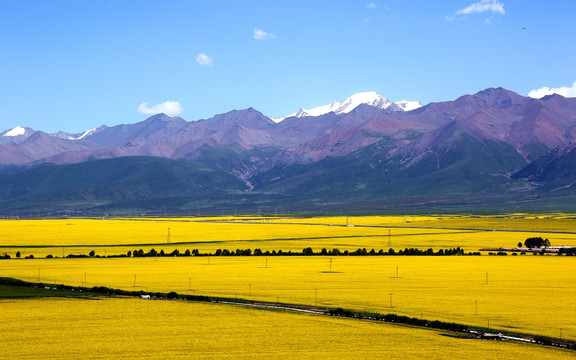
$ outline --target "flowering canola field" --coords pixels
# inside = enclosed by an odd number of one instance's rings
[[[0,275],[34,281],[82,286],[106,286],[131,290],[156,291],[246,298],[266,301],[336,307],[405,315],[554,337],[576,340],[576,286],[575,257],[557,256],[460,256],[438,257],[419,256],[321,257],[216,257],[39,259],[49,255],[86,254],[93,249],[97,255],[115,255],[138,249],[164,251],[198,249],[202,252],[213,252],[217,249],[256,249],[301,252],[305,247],[347,250],[405,248],[435,249],[461,247],[467,252],[484,247],[513,246],[531,236],[546,236],[553,245],[576,245],[576,234],[569,233],[576,228],[573,216],[558,214],[540,216],[518,214],[506,217],[457,216],[335,217],[303,219],[277,218],[212,218],[124,219],[4,220],[0,221],[0,254],[6,252],[13,258],[18,250],[22,258],[0,261]],[[32,253],[37,259],[22,259]],[[491,231],[509,229],[517,231]]]
[[[3,311],[0,333],[2,340],[0,359],[28,359],[32,358],[53,359],[132,359],[238,359],[372,359],[376,357],[390,359],[435,359],[458,358],[501,359],[511,355],[523,359],[572,359],[574,352],[517,343],[456,339],[443,336],[437,331],[394,325],[323,316],[251,309],[229,305],[194,303],[178,301],[150,301],[118,298],[95,300],[61,299],[42,298],[38,299],[11,301],[0,300],[0,307]]]
[[[359,248],[387,250],[391,247],[397,250],[407,248],[433,249],[462,247],[467,253],[485,247],[513,247],[531,236],[542,236],[548,238],[553,246],[576,246],[576,234],[562,233],[568,231],[576,231],[576,219],[566,215],[532,216],[519,215],[507,217],[452,216],[440,215],[436,216],[384,216],[309,218],[236,218],[226,217],[216,218],[116,219],[0,220],[0,254],[5,252],[13,257],[18,251],[25,256],[32,253],[36,258],[50,255],[62,257],[70,254],[87,254],[93,250],[99,255],[115,255],[138,249],[170,252],[176,249],[182,252],[187,249],[213,253],[218,249],[247,249],[278,250],[300,252],[306,247],[312,247],[316,252],[323,248],[354,251]],[[516,231],[497,231],[509,228]],[[538,232],[524,232],[520,230],[530,230]]]
[[[85,259],[45,259],[0,261],[0,275],[27,280],[81,286],[103,286],[133,290],[155,291],[246,298],[264,301],[336,307],[407,315],[474,325],[494,328],[557,337],[576,339],[576,322],[574,257],[558,256],[520,256],[514,257],[474,256],[427,257],[423,256],[371,257],[333,257],[316,257],[210,257]]]

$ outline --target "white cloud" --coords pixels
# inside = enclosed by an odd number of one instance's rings
[[[464,15],[488,12],[496,13],[505,15],[504,4],[496,0],[482,0],[469,6],[463,9],[457,10],[456,14],[460,15]]]
[[[528,96],[534,98],[541,98],[545,96],[553,94],[557,94],[561,95],[565,97],[576,97],[576,80],[571,87],[567,87],[553,88],[543,87],[539,89],[533,90],[528,93]]]
[[[212,66],[213,62],[212,58],[208,56],[208,55],[204,53],[200,53],[196,58],[196,62],[201,65],[204,66]]]
[[[259,40],[272,40],[276,39],[276,36],[272,33],[270,33],[266,32],[259,28],[254,28],[253,33],[253,38]]]
[[[178,101],[166,101],[166,102],[152,106],[145,102],[139,105],[137,111],[144,114],[148,114],[153,115],[163,113],[170,116],[174,116],[179,115],[183,112],[183,108]]]
[[[375,4],[377,3],[372,2],[370,3],[367,5],[366,4],[366,8],[371,9],[376,9],[379,7]]]

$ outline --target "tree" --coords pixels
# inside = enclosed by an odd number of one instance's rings
[[[518,248],[522,248],[522,242],[519,242],[517,246]]]
[[[90,257],[94,257],[95,255],[95,251],[93,250],[91,251],[90,251],[89,255]]]
[[[542,237],[530,237],[525,240],[524,245],[528,248],[532,248],[550,246],[550,243],[547,238],[545,241]]]
[[[17,251],[16,256],[18,258],[22,257],[21,256],[21,255],[20,251]]]
[[[172,291],[167,294],[167,299],[176,299],[178,298],[178,294],[176,292]]]

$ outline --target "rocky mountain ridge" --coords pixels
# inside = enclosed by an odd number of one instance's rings
[[[15,201],[26,194],[13,185],[14,173],[48,163],[63,166],[68,175],[93,163],[104,168],[119,163],[105,160],[132,157],[138,166],[181,169],[166,172],[168,177],[188,174],[189,180],[173,180],[189,193],[199,188],[187,181],[207,187],[203,172],[195,181],[194,168],[209,168],[211,175],[225,180],[219,190],[231,194],[241,192],[270,198],[268,203],[316,204],[347,204],[392,199],[457,198],[480,195],[495,198],[496,194],[516,194],[520,198],[529,193],[532,198],[542,196],[539,189],[561,189],[563,194],[572,192],[571,172],[553,171],[550,164],[565,166],[572,163],[570,152],[554,150],[569,147],[576,137],[576,99],[553,95],[538,99],[528,98],[502,88],[491,88],[450,101],[429,104],[411,111],[401,111],[361,103],[349,112],[330,112],[317,116],[289,117],[280,122],[276,122],[254,109],[236,110],[204,120],[188,122],[181,118],[158,114],[138,123],[99,128],[92,132],[70,137],[49,135],[40,131],[13,129],[5,132],[14,141],[0,143],[0,163],[4,169],[4,189],[0,194],[0,210],[4,201]],[[82,197],[87,204],[98,198],[91,189],[72,183],[76,188],[65,196]],[[192,162],[194,166],[173,162],[136,161],[144,156]],[[145,195],[162,198],[164,190],[155,191],[147,184]],[[130,191],[131,196],[121,201],[144,201]],[[43,181],[41,175],[34,175],[39,183],[29,188],[39,187]],[[236,203],[235,195],[221,201]],[[537,164],[547,157],[546,166]],[[53,186],[44,184],[47,193]]]

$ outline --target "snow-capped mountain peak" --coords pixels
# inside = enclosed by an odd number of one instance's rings
[[[373,106],[380,108],[385,109],[392,105],[394,103],[389,100],[383,97],[374,91],[367,92],[363,92],[357,93],[351,96],[347,99],[341,105],[335,112],[336,114],[349,113],[357,107],[362,104]]]
[[[365,104],[383,109],[389,108],[395,111],[408,111],[413,110],[422,106],[418,101],[409,101],[405,100],[395,103],[373,91],[357,93],[349,97],[342,103],[336,101],[330,104],[307,109],[302,108],[298,111],[287,116],[279,118],[270,118],[277,123],[287,118],[292,117],[319,116],[332,112],[339,114],[349,113],[361,104]]]
[[[1,136],[6,137],[13,137],[23,135],[25,135],[26,131],[25,127],[17,126],[12,129],[8,131]]]

